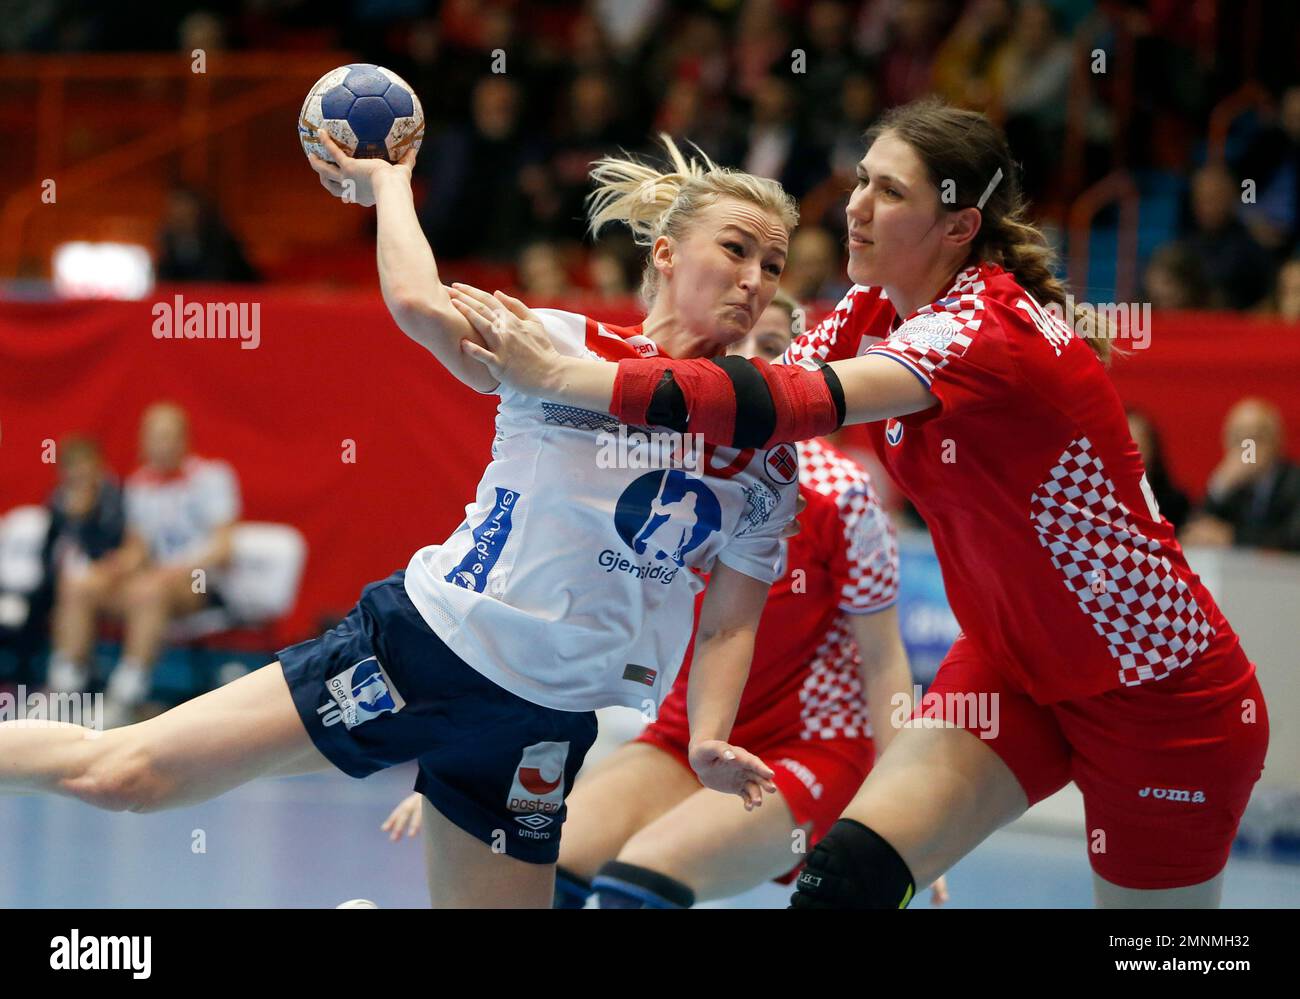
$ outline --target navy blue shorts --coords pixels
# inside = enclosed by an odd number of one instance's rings
[[[278,656],[301,718],[317,749],[344,773],[359,778],[404,761],[419,760],[416,787],[446,819],[500,852],[534,864],[557,861],[566,797],[598,731],[595,712],[563,712],[526,701],[488,680],[453,653],[426,624],[408,598],[401,573],[366,586],[357,605],[337,627],[318,638],[280,650]]]

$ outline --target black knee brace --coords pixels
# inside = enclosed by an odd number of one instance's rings
[[[553,908],[562,909],[582,909],[592,892],[591,886],[588,882],[562,867],[557,865],[556,872],[556,881]]]
[[[839,819],[809,855],[804,869],[798,879],[790,908],[855,909],[885,909],[906,908],[914,894],[914,880],[906,864],[892,846],[871,829],[852,819]]]
[[[611,861],[601,867],[592,882],[592,890],[596,894],[599,908],[619,908],[666,909],[689,908],[694,904],[695,895],[690,887],[670,877],[643,867],[618,861]]]

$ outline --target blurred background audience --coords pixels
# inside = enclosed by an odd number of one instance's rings
[[[1235,404],[1226,416],[1223,433],[1224,455],[1206,485],[1205,501],[1181,537],[1186,544],[1221,546],[1232,545],[1300,552],[1300,467],[1285,457],[1283,423],[1277,407],[1264,399],[1246,398]]]
[[[226,462],[201,458],[189,452],[187,414],[175,404],[160,401],[146,410],[140,422],[140,467],[127,478],[115,536],[101,526],[89,529],[91,548],[60,558],[55,594],[53,644],[47,683],[55,691],[86,690],[92,682],[92,654],[100,620],[104,615],[122,622],[121,655],[107,682],[105,712],[108,726],[129,722],[150,694],[151,672],[163,649],[168,627],[175,619],[221,603],[222,570],[231,558],[231,529],[239,514],[239,485]],[[87,468],[88,457],[81,457],[78,470],[61,469],[60,501],[67,510],[70,496],[77,497],[72,508],[87,511],[89,481],[100,473],[96,464]],[[51,544],[69,550],[71,540],[65,527]],[[101,503],[113,495],[100,484],[95,494]]]
[[[131,19],[115,19],[67,4],[41,4],[0,28],[0,51],[344,51],[394,68],[421,93],[428,121],[416,186],[421,221],[441,260],[482,262],[521,281],[522,253],[539,239],[553,245],[571,281],[599,296],[625,293],[609,263],[592,264],[582,216],[590,161],[617,148],[650,153],[656,131],[693,142],[713,158],[780,180],[803,203],[805,224],[825,227],[842,256],[842,210],[865,130],[884,108],[930,93],[989,113],[1005,127],[1036,217],[1062,238],[1069,207],[1086,187],[1117,167],[1128,171],[1139,191],[1142,232],[1137,262],[1150,300],[1162,308],[1266,309],[1283,295],[1277,273],[1300,239],[1300,84],[1295,83],[1300,11],[1294,4],[1112,0],[722,0],[704,6],[679,0],[542,0],[455,0],[393,4],[248,0],[214,6],[145,0]],[[223,193],[179,187],[168,197],[158,236],[157,275],[161,280],[284,280],[313,242],[285,246],[292,234],[265,231],[252,207],[231,203],[236,185],[215,184]],[[1219,139],[1211,140],[1216,111],[1248,84],[1256,87]],[[367,280],[366,268],[340,266],[337,248],[318,247],[332,281]],[[1094,239],[1094,281],[1107,290],[1114,243]],[[801,275],[792,293],[820,302],[840,289]]]

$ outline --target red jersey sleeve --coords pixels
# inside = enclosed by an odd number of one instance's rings
[[[1015,371],[1000,327],[989,315],[979,295],[967,293],[928,306],[905,322],[884,341],[870,346],[865,354],[886,357],[903,365],[939,399],[940,405],[903,418],[906,423],[925,422],[939,415],[951,415],[995,400],[1005,395],[1014,380]]]
[[[798,336],[792,343],[778,363],[794,364],[804,361],[822,361],[828,363],[858,356],[868,346],[886,334],[894,314],[882,288],[854,285],[836,307],[814,327]]]
[[[816,498],[818,512],[826,511],[820,530],[828,556],[827,565],[833,588],[831,592],[839,609],[851,613],[866,613],[885,609],[896,601],[898,594],[898,551],[895,532],[873,489],[867,473],[858,464],[823,441],[813,440],[799,444],[801,487]]]

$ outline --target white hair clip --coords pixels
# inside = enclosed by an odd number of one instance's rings
[[[983,209],[987,201],[1003,177],[1003,170],[999,167],[977,203],[977,208]]]

